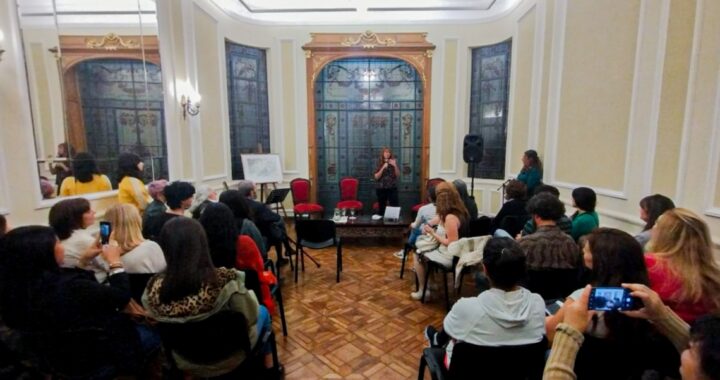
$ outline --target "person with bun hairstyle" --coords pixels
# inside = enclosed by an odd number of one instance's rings
[[[118,202],[131,204],[138,208],[139,212],[143,214],[151,200],[143,181],[143,175],[144,163],[139,155],[132,153],[122,153],[118,158]]]
[[[524,183],[527,187],[527,194],[534,194],[535,188],[542,182],[543,172],[542,162],[539,157],[537,152],[531,149],[524,152],[522,159],[523,166],[516,179]]]
[[[643,230],[639,234],[635,235],[635,239],[645,248],[651,237],[651,232],[658,218],[666,211],[675,208],[674,202],[669,198],[660,194],[654,194],[643,198],[639,203],[640,209],[640,217],[645,223]]]

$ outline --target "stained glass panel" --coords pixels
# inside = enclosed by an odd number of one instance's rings
[[[511,55],[511,39],[499,44],[472,49],[470,124],[470,134],[482,135],[484,142],[484,150],[481,162],[475,166],[474,178],[502,179],[505,175],[506,143],[507,130],[508,90]],[[468,176],[472,175],[470,168],[468,168]]]
[[[264,153],[270,153],[270,146],[266,54],[265,50],[242,45],[226,41],[226,62],[227,66],[230,130],[232,179],[244,179],[244,174],[242,169],[241,154],[252,153],[258,153],[258,145]]]
[[[386,146],[390,147],[397,157],[401,172],[399,183],[400,204],[405,213],[420,200],[423,99],[422,83],[414,68],[403,60],[379,58],[353,58],[334,61],[322,70],[315,84],[316,129],[318,170],[317,186],[319,202],[328,210],[333,210],[339,199],[339,180],[346,176],[357,177],[360,182],[358,198],[365,206],[365,212],[369,213],[376,198],[373,176],[381,150]]]
[[[141,156],[145,162],[145,180],[150,181],[154,178],[168,178],[167,151],[165,140],[162,75],[159,67],[151,63],[128,59],[98,59],[81,62],[77,65],[76,70],[86,135],[87,151],[95,156],[100,171],[116,182],[117,156],[124,152],[132,152]],[[147,87],[145,81],[147,69]]]

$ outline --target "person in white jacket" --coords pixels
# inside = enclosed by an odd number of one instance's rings
[[[509,238],[493,238],[484,246],[482,267],[490,282],[491,288],[481,293],[477,297],[463,298],[457,301],[444,320],[442,330],[438,331],[432,326],[427,326],[424,333],[432,346],[446,346],[445,366],[449,368],[453,347],[456,342],[464,342],[481,346],[508,346],[533,344],[541,341],[545,333],[545,304],[541,296],[520,286],[520,282],[524,279],[526,271],[525,256],[515,241]]]

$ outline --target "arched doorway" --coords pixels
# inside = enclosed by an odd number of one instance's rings
[[[412,66],[403,60],[392,58],[355,57],[336,60],[327,64],[315,79],[315,124],[317,171],[316,184],[319,203],[327,210],[331,210],[339,200],[339,179],[348,176],[358,178],[360,183],[358,198],[365,206],[365,213],[371,212],[371,205],[376,201],[373,174],[377,169],[379,155],[384,147],[390,147],[397,158],[401,173],[398,185],[401,208],[408,210],[420,201],[422,158],[423,88],[420,76]]]
[[[307,58],[308,102],[308,137],[310,173],[316,202],[323,204],[331,211],[339,197],[338,180],[344,176],[353,176],[361,180],[360,198],[368,212],[375,199],[374,184],[371,179],[382,146],[390,146],[397,156],[401,169],[400,189],[402,206],[405,211],[424,196],[424,183],[428,176],[430,88],[431,59],[434,46],[426,41],[424,33],[376,34],[368,31],[360,34],[312,34],[312,41],[303,46]]]

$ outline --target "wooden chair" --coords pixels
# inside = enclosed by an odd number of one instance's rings
[[[308,179],[302,178],[295,178],[290,183],[290,187],[292,195],[294,207],[293,208],[294,214],[296,218],[301,215],[308,214],[321,214],[324,212],[324,208],[320,205],[315,203],[311,203],[310,199],[311,191],[311,183]]]

